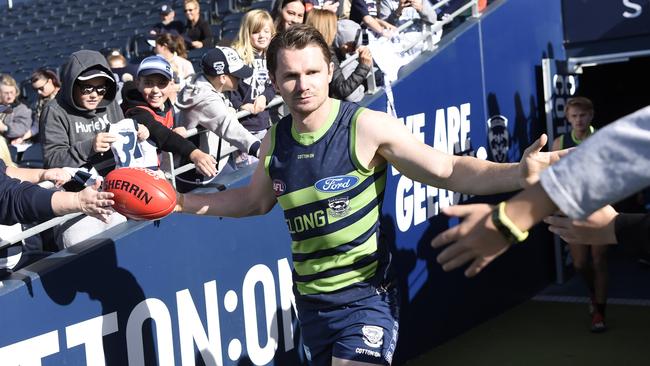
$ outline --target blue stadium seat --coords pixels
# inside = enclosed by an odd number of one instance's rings
[[[271,0],[265,0],[261,1],[255,1],[251,3],[250,8],[251,9],[263,9],[269,11],[267,12],[271,12],[272,10],[273,1]]]
[[[42,145],[39,143],[35,143],[26,149],[23,153],[18,164],[19,166],[29,168],[43,168],[43,154]]]

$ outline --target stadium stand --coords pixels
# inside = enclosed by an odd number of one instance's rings
[[[9,9],[6,2],[0,3],[0,11],[3,15],[3,20],[0,24],[0,42],[2,42],[3,56],[0,60],[0,72],[10,74],[20,82],[28,78],[33,70],[43,66],[59,68],[70,54],[80,49],[100,50],[107,47],[121,49],[123,53],[133,57],[135,63],[147,54],[147,48],[140,43],[147,40],[143,34],[159,20],[156,8],[159,4],[160,0],[141,0],[137,1],[121,0],[106,2],[90,2],[78,0],[47,1],[41,0],[14,2],[13,8]],[[200,0],[201,7],[206,10],[206,19],[210,19],[213,23],[219,21],[214,12],[219,2],[219,15],[225,15],[236,10],[236,2],[225,0],[226,8],[221,8],[223,1]],[[180,21],[184,21],[181,1],[176,1],[174,5]]]

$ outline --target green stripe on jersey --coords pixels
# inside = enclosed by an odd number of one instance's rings
[[[366,280],[374,276],[378,265],[377,260],[367,266],[331,277],[316,280],[308,282],[296,282],[297,288],[301,295],[308,295],[332,292]]]
[[[295,141],[304,146],[308,146],[319,140],[319,139],[325,135],[335,121],[340,109],[340,100],[330,98],[331,102],[331,107],[327,118],[325,122],[317,131],[301,133],[296,130],[295,126],[292,121],[291,134]]]
[[[357,238],[372,228],[376,223],[380,215],[380,209],[377,205],[371,211],[358,221],[337,231],[320,236],[314,237],[297,242],[292,240],[292,253],[310,253],[321,250],[333,248],[350,242]]]
[[[373,253],[377,250],[377,235],[372,235],[366,242],[345,252],[334,255],[321,258],[308,260],[301,262],[294,261],[294,268],[298,274],[302,276],[314,274],[351,265],[365,257]]]
[[[276,138],[277,124],[275,124],[271,127],[270,132],[271,136],[270,137],[270,141],[269,152],[268,150],[266,157],[265,155],[264,165],[267,176],[271,177],[270,176],[270,164],[274,150],[275,146]]]
[[[285,210],[309,204],[315,202],[331,198],[344,192],[345,191],[339,191],[327,193],[316,190],[313,184],[309,186],[283,195],[277,198],[279,203]],[[348,189],[349,190],[360,184],[365,180],[371,177],[366,174],[355,170],[344,175],[354,176],[359,178],[359,181],[353,186]]]

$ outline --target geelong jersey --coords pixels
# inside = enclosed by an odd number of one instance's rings
[[[372,295],[384,284],[389,258],[387,247],[380,243],[379,227],[381,208],[386,180],[386,165],[371,169],[361,166],[355,152],[356,118],[362,110],[358,105],[333,99],[331,111],[326,122],[320,130],[313,133],[300,134],[293,128],[291,116],[286,117],[271,129],[271,149],[265,161],[265,167],[272,181],[274,191],[282,208],[292,240],[293,276],[297,300],[305,306],[325,307],[346,303]]]
[[[560,149],[564,149],[574,147],[579,145],[583,140],[577,139],[575,136],[573,131],[569,132],[571,133],[566,134],[562,134],[560,138]],[[594,126],[590,126],[589,129],[589,136],[595,132]]]

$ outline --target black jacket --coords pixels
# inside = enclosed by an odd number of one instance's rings
[[[122,89],[122,107],[125,117],[134,119],[137,122],[147,127],[150,133],[150,138],[156,145],[161,150],[178,154],[185,158],[189,158],[190,153],[197,148],[193,143],[173,131],[156,120],[154,115],[149,111],[155,112],[158,116],[164,117],[171,112],[172,118],[175,121],[173,107],[169,99],[165,103],[164,110],[153,110],[146,102],[133,81],[126,82]],[[147,107],[151,111],[139,107],[142,106]]]
[[[22,182],[6,175],[6,164],[0,159],[0,224],[7,225],[12,225],[18,223],[29,223],[49,220],[55,216],[51,204],[51,199],[54,191],[45,189],[37,185],[27,182]]]
[[[330,48],[331,59],[334,65],[333,72],[333,76],[329,86],[329,96],[334,98],[343,100],[358,88],[366,79],[370,71],[370,67],[359,62],[353,73],[346,79],[343,73],[338,59],[331,47]]]

